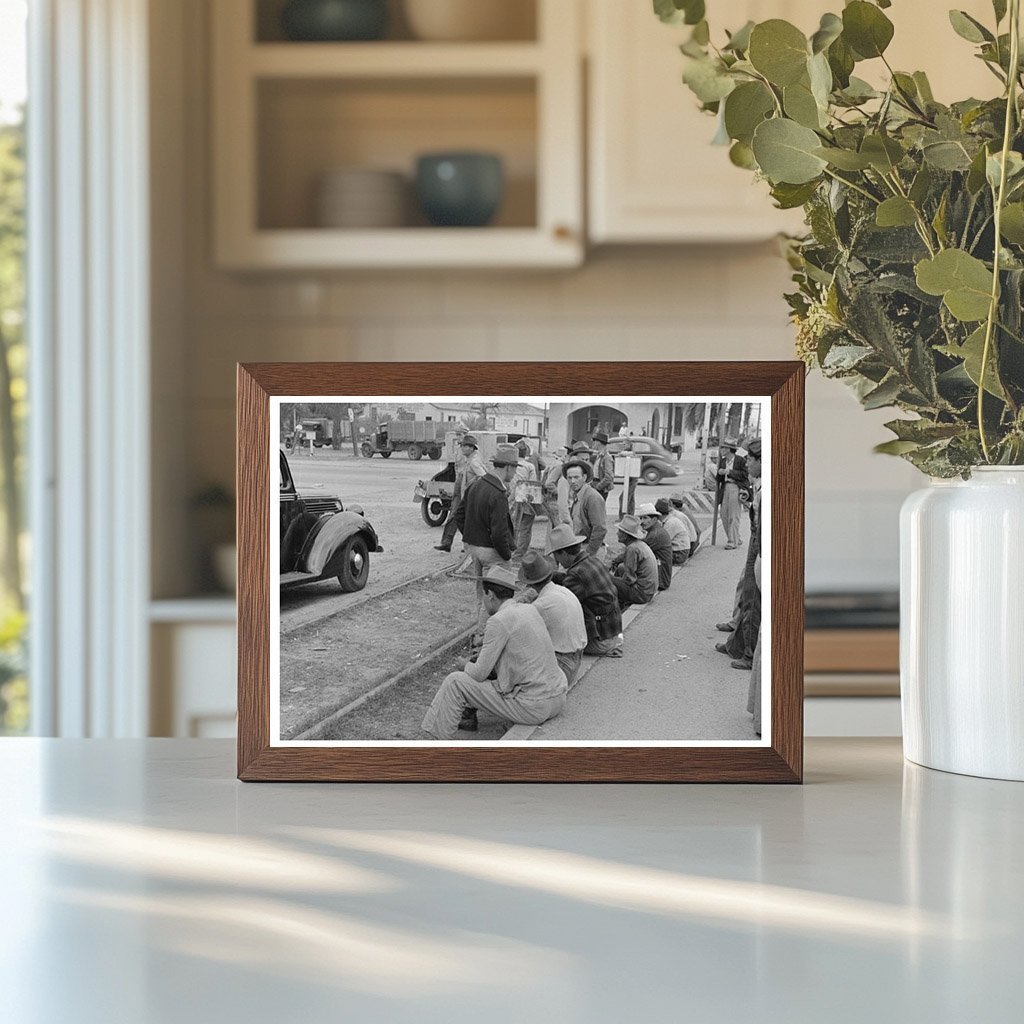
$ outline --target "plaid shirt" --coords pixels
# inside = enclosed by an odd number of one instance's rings
[[[589,555],[584,549],[558,582],[576,595],[583,608],[588,640],[605,640],[617,636],[622,630],[621,612],[613,579],[609,571],[597,557]]]

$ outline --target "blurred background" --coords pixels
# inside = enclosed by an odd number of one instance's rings
[[[791,359],[795,348],[784,299],[789,273],[774,237],[802,229],[798,217],[772,209],[763,190],[711,143],[715,130],[680,82],[682,32],[659,24],[648,0],[86,0],[0,0],[0,565],[0,720],[4,732],[73,735],[230,735],[234,727],[234,604],[214,569],[214,551],[232,541],[235,363],[268,360],[530,360]],[[865,413],[840,384],[807,380],[808,731],[868,734],[898,731],[894,593],[898,583],[898,509],[919,480],[911,466],[873,453],[887,412]],[[928,69],[938,98],[993,92],[982,67],[946,59],[961,43],[929,0],[899,0],[888,13],[898,26],[891,59],[899,67],[901,39],[932,55]],[[712,31],[778,15],[812,32],[825,6],[821,0],[708,0]]]

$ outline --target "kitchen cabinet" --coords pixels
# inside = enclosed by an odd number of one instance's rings
[[[700,112],[694,99],[680,79],[684,63],[677,46],[688,37],[688,27],[662,25],[644,0],[587,0],[589,29],[588,132],[589,235],[593,243],[664,242],[732,242],[765,239],[781,232],[799,232],[803,225],[801,211],[778,211],[770,201],[765,183],[754,182],[750,173],[731,165],[725,148],[709,145],[717,127],[714,119]],[[943,101],[996,94],[998,83],[973,56],[971,45],[954,34],[944,8],[925,0],[901,0],[886,11],[897,29],[888,56],[894,67],[928,71],[936,97]],[[750,19],[786,18],[810,35],[824,11],[843,7],[823,0],[709,0],[707,7],[713,38],[721,38],[723,28],[737,29]],[[972,0],[958,5],[988,24],[993,20],[990,0]],[[877,84],[888,75],[880,61],[859,63],[857,74]]]
[[[578,5],[560,0],[519,0],[535,6],[533,38],[483,42],[423,42],[401,35],[374,42],[291,42],[280,37],[275,0],[220,0],[211,6],[213,41],[213,110],[212,114],[214,251],[218,266],[231,269],[572,266],[582,261],[584,243],[582,197],[582,79]],[[504,163],[506,192],[495,222],[487,227],[431,227],[418,211],[409,187],[408,212],[398,227],[319,227],[314,196],[325,174],[340,168],[400,172],[410,187],[417,156],[425,152],[469,150],[497,153]]]

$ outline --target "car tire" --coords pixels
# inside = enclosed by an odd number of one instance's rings
[[[365,586],[368,578],[369,566],[369,554],[366,542],[362,537],[353,536],[346,542],[341,552],[341,571],[337,578],[342,590],[348,593],[362,590]]]
[[[382,458],[386,459],[390,458],[393,453],[390,451],[383,451],[380,453]]]
[[[653,467],[651,467],[643,471],[642,476],[643,481],[650,485],[658,485],[663,477],[659,470]]]
[[[411,444],[407,450],[408,459],[416,461],[421,460],[423,453],[419,445]]]
[[[421,510],[422,516],[427,525],[433,527],[438,527],[442,525],[447,517],[449,509],[442,498],[435,496],[431,496],[424,499],[421,503]]]
[[[435,460],[439,460],[441,456],[441,450],[437,448],[433,448],[429,453],[430,459]]]
[[[368,442],[363,442],[360,447],[361,454],[365,458],[372,458],[374,451],[372,445]]]

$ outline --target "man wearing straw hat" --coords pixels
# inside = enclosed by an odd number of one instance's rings
[[[658,563],[651,549],[644,541],[644,531],[638,519],[633,516],[625,516],[618,525],[618,540],[625,546],[622,554],[613,561],[612,571],[620,607],[624,610],[632,604],[647,604],[654,598],[658,587]]]
[[[457,428],[457,434],[461,435],[456,439],[455,466],[456,477],[453,492],[453,504],[443,528],[441,542],[434,546],[436,550],[450,553],[457,529],[457,516],[467,490],[472,482],[486,474],[486,469],[479,454],[476,438],[471,434]]]
[[[558,574],[557,581],[576,596],[582,605],[588,641],[583,653],[590,655],[621,657],[623,641],[621,612],[618,601],[615,583],[608,569],[596,556],[592,556],[584,548],[585,537],[575,535],[570,525],[560,525],[551,531],[548,548],[563,572]]]
[[[607,499],[614,486],[614,458],[607,450],[609,438],[607,434],[601,431],[596,431],[592,436],[592,440],[595,446],[596,454],[593,465],[594,469],[594,488],[603,499]]]
[[[564,673],[569,687],[573,687],[580,668],[583,651],[588,641],[583,609],[579,600],[570,590],[551,581],[557,564],[539,551],[529,549],[523,558],[517,581],[525,588],[517,600],[531,604],[541,615],[553,643],[558,664]]]
[[[645,533],[644,541],[654,554],[658,564],[658,590],[667,590],[672,583],[673,552],[671,539],[654,504],[646,503],[637,507],[637,516]]]
[[[563,464],[562,473],[570,486],[569,511],[572,526],[576,534],[583,536],[588,552],[593,555],[598,553],[604,543],[607,532],[607,516],[604,500],[591,485],[593,478],[593,468],[585,453],[590,450],[578,444],[573,451],[573,456]]]
[[[557,715],[564,707],[568,683],[557,662],[553,643],[539,612],[532,605],[513,602],[517,580],[510,570],[502,566],[491,566],[481,578],[487,619],[483,645],[476,659],[466,662],[463,670],[451,673],[444,679],[425,716],[421,727],[430,735],[441,740],[455,738],[466,709],[482,708],[517,724],[538,725]]]
[[[467,491],[457,515],[457,525],[462,532],[467,552],[472,560],[473,575],[477,580],[478,616],[474,642],[478,645],[482,640],[487,616],[483,599],[482,579],[484,567],[507,563],[511,558],[514,546],[513,529],[509,513],[508,488],[518,468],[519,461],[515,447],[500,446],[491,460],[494,470],[477,479]]]

